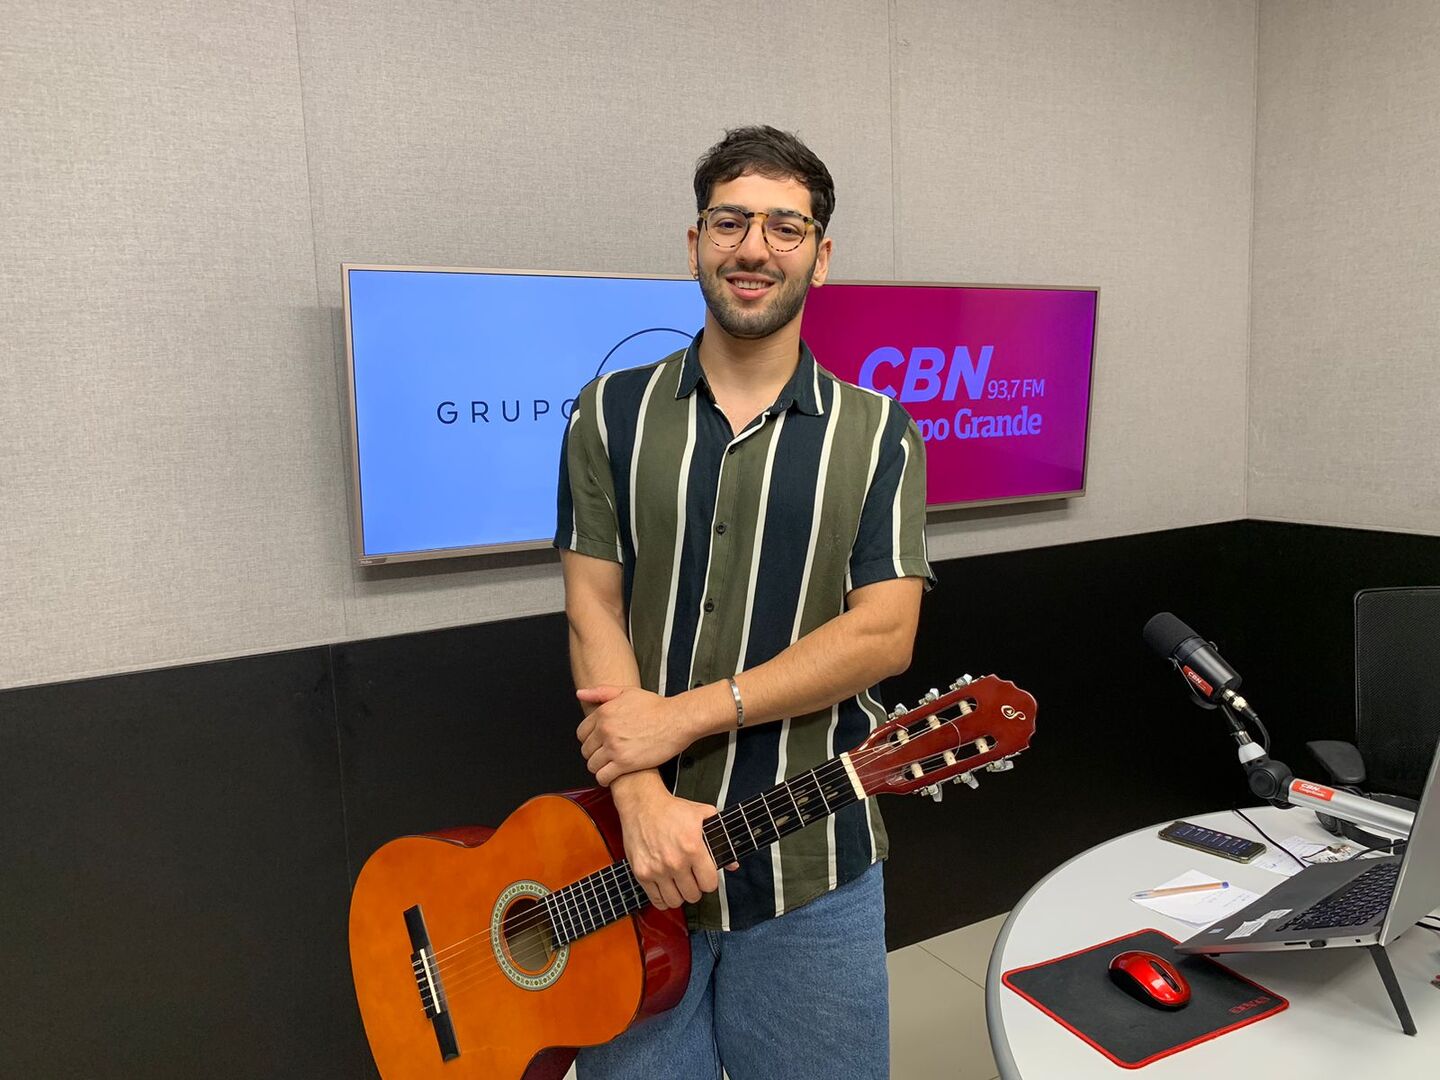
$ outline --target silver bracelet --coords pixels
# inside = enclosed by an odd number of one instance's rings
[[[738,685],[733,677],[726,677],[734,700],[736,710],[737,730],[744,727],[745,712],[743,703]]]

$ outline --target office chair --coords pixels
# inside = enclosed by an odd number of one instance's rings
[[[1356,702],[1356,743],[1332,740],[1315,741],[1307,744],[1329,776],[1333,785],[1414,811],[1440,737],[1440,587],[1404,587],[1361,590],[1354,597],[1354,631]],[[1352,825],[1322,816],[1320,820],[1327,830],[1370,846],[1386,846],[1387,842]]]

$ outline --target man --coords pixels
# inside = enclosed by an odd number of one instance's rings
[[[567,430],[562,459],[556,544],[562,551],[573,675],[587,716],[576,731],[589,768],[614,794],[632,870],[657,908],[686,905],[692,943],[692,978],[679,1006],[578,1057],[581,1080],[713,1080],[724,1065],[732,1080],[887,1077],[888,1023],[881,868],[888,840],[873,801],[857,803],[720,873],[701,837],[703,819],[857,745],[885,716],[871,688],[909,665],[922,591],[932,580],[924,542],[924,448],[916,427],[896,401],[840,382],[818,366],[799,336],[805,296],[827,278],[833,245],[826,232],[835,200],[827,167],[796,137],[766,126],[732,130],[699,161],[695,177],[698,219],[687,233],[690,266],[708,306],[703,330],[687,349],[649,367],[605,374],[583,389]]]

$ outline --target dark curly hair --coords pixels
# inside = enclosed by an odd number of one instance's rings
[[[781,131],[769,125],[755,125],[727,130],[724,138],[704,153],[697,163],[694,178],[697,212],[702,212],[707,208],[713,187],[751,173],[779,180],[792,179],[805,185],[811,193],[811,214],[819,224],[822,232],[826,231],[835,205],[833,180],[825,164],[793,133]]]

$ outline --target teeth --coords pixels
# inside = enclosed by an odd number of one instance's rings
[[[768,287],[772,283],[768,281],[758,281],[739,279],[730,279],[732,284],[739,288],[750,290]]]

